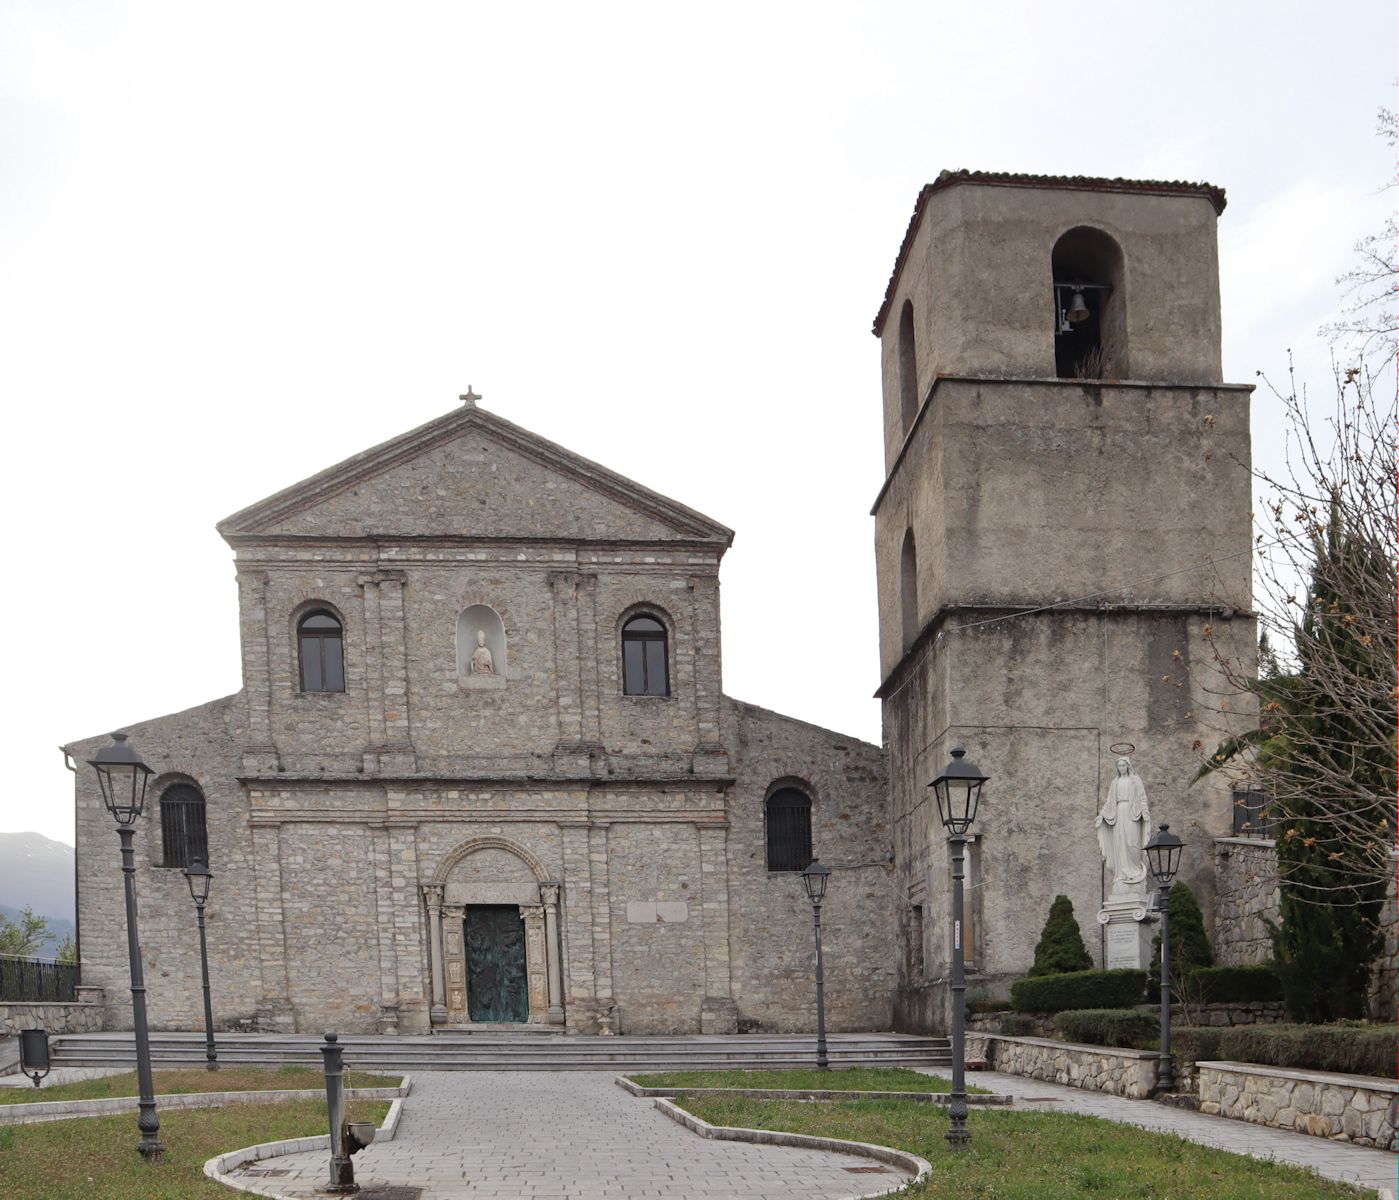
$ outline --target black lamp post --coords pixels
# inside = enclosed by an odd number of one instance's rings
[[[829,1063],[825,1029],[823,961],[821,923],[821,909],[830,873],[818,860],[813,860],[803,873],[803,882],[813,908],[816,960],[815,976],[817,1003],[817,1034],[816,1061],[818,1070],[829,1070]]]
[[[1169,1092],[1174,1086],[1173,1070],[1170,1043],[1171,1001],[1169,910],[1168,889],[1177,872],[1184,843],[1178,836],[1170,833],[1168,824],[1162,824],[1145,848],[1149,869],[1159,885],[1157,896],[1157,907],[1161,915],[1161,957],[1160,986],[1161,1028],[1156,1091],[1162,1093]]]
[[[134,1030],[136,1046],[139,1095],[138,1126],[142,1134],[137,1149],[148,1161],[155,1161],[164,1153],[164,1146],[158,1139],[159,1123],[153,1091],[142,960],[138,938],[133,837],[136,823],[143,808],[147,783],[153,773],[128,742],[126,732],[115,732],[111,745],[101,748],[89,763],[97,773],[105,806],[116,821],[120,841],[124,882]]]
[[[964,911],[963,889],[966,834],[976,817],[982,785],[989,779],[973,763],[965,760],[965,748],[958,746],[951,750],[952,759],[929,786],[934,789],[941,821],[948,832],[953,866],[952,1029],[952,1085],[949,1108],[950,1126],[945,1136],[953,1149],[965,1148],[972,1138],[967,1123],[968,1109],[965,1086],[965,1014]]]
[[[206,1066],[208,1071],[216,1071],[218,1067],[214,1036],[207,951],[205,919],[205,908],[213,876],[203,858],[197,856],[183,871],[196,907],[199,932],[206,1038]]]

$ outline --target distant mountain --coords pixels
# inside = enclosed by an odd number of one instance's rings
[[[35,914],[72,923],[76,920],[74,890],[75,852],[73,847],[32,832],[10,833],[0,833],[0,906],[19,910],[29,905]]]

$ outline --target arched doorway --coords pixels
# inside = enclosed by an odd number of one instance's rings
[[[563,1022],[558,913],[559,885],[545,881],[543,867],[532,854],[504,838],[486,837],[465,842],[446,856],[432,883],[422,889],[429,911],[434,1025],[456,1026],[558,1024]]]

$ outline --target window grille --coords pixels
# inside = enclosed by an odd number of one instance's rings
[[[650,696],[668,696],[667,637],[665,626],[655,617],[640,615],[628,620],[622,629],[623,691],[625,695]]]
[[[811,799],[797,788],[782,788],[771,794],[766,803],[767,829],[767,867],[770,872],[791,871],[804,871],[813,860],[811,830]]]
[[[1273,820],[1268,812],[1269,795],[1259,789],[1235,788],[1233,794],[1233,832],[1235,836],[1269,838],[1274,836]]]
[[[163,851],[163,865],[167,867],[187,867],[198,857],[208,863],[208,855],[205,799],[196,787],[185,784],[176,784],[165,790],[160,799],[160,811]]]
[[[343,645],[343,629],[339,620],[323,609],[307,614],[298,624],[298,641],[300,664],[300,683],[302,692],[344,692]]]

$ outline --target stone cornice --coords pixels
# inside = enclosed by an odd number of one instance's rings
[[[896,457],[871,507],[870,515],[877,516],[880,505],[891,486],[922,422],[929,411],[940,386],[953,384],[1042,386],[1058,388],[1126,390],[1242,392],[1249,395],[1256,387],[1250,384],[1206,383],[1189,383],[1166,381],[1072,379],[1068,378],[1038,378],[937,374],[906,433]]]

